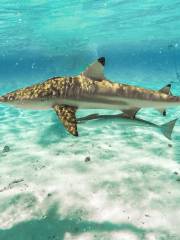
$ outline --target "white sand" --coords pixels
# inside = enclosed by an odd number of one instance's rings
[[[91,122],[79,125],[80,138],[75,138],[67,134],[52,111],[44,112],[33,112],[1,107],[1,117],[0,140],[1,152],[6,144],[10,147],[10,152],[0,154],[0,240],[58,239],[73,240],[81,239],[85,240],[94,239],[130,240],[143,239],[151,240],[158,239],[176,240],[180,239],[180,211],[179,207],[180,195],[180,170],[178,154],[178,137],[180,128],[178,122],[175,128],[172,142],[168,140],[156,129],[141,127],[122,128],[117,121]],[[151,116],[156,116],[156,121],[160,122],[159,114],[152,110]],[[90,157],[91,161],[85,162],[86,156]],[[81,111],[80,115],[86,113]],[[145,110],[143,114],[148,114]],[[172,147],[167,146],[171,143]]]

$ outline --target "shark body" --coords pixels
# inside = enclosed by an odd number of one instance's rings
[[[67,130],[74,136],[78,136],[76,114],[75,116],[77,108],[88,109],[108,109],[121,110],[128,113],[130,111],[134,113],[141,108],[153,107],[159,109],[163,109],[167,107],[180,105],[180,97],[172,96],[163,92],[156,91],[114,82],[106,79],[103,72],[105,61],[104,57],[98,59],[95,63],[91,65],[81,74],[73,77],[55,77],[38,84],[17,90],[0,97],[0,102],[10,104],[17,107],[40,110],[53,108],[61,121],[62,121]]]
[[[92,120],[96,121],[99,120],[104,120],[115,119],[119,121],[117,122],[121,122],[121,126],[123,126],[127,127],[128,125],[131,126],[138,126],[153,127],[157,128],[162,132],[164,136],[170,140],[171,140],[171,136],[175,125],[177,120],[177,119],[172,120],[160,125],[138,117],[136,117],[133,119],[129,118],[125,113],[119,113],[121,114],[109,115],[91,114],[87,116],[76,119],[78,120],[78,123],[81,123]]]

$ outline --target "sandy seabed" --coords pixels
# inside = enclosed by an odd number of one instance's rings
[[[79,131],[80,137],[76,138],[67,134],[53,111],[44,112],[19,110],[5,106],[0,106],[0,146],[1,150],[0,157],[0,240],[62,240],[121,240],[160,240],[180,240],[180,210],[179,206],[180,198],[180,174],[179,135],[180,125],[178,121],[173,134],[173,141],[168,141],[157,129],[152,128],[121,125],[118,120],[98,121],[87,122],[79,125]],[[178,111],[171,111],[168,118],[163,119],[158,112],[149,110],[140,112],[140,116],[148,116],[152,119],[156,118],[157,124],[178,117]],[[79,115],[86,115],[89,111],[81,111]]]

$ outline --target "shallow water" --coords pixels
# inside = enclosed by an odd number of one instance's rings
[[[91,121],[78,125],[80,137],[74,138],[67,133],[52,110],[44,111],[22,110],[0,104],[0,240],[28,240],[33,239],[96,240],[134,240],[138,239],[157,240],[180,240],[180,210],[179,206],[180,196],[180,121],[176,122],[171,141],[166,139],[158,129],[144,126],[129,126],[117,120],[107,120]],[[180,86],[178,77],[180,61],[179,42],[180,33],[179,29],[180,25],[179,15],[180,5],[178,1],[122,1],[118,0],[100,1],[59,1],[31,0],[26,2],[6,0],[0,3],[0,94],[41,81],[53,76],[77,74],[98,57],[105,56],[107,61],[104,74],[111,80],[154,89],[159,89],[172,81],[172,91],[174,95],[180,95]],[[144,109],[139,112],[138,116],[158,124],[180,117],[180,108],[167,109],[167,117],[163,117],[154,109]],[[96,112],[92,110],[79,110],[77,116],[83,116]],[[117,113],[117,111],[98,110],[99,113]]]

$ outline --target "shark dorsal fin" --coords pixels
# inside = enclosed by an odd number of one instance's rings
[[[169,84],[165,86],[159,90],[159,92],[164,93],[168,95],[172,96],[171,87],[172,87],[171,84]],[[156,109],[164,116],[166,116],[166,109]]]
[[[135,119],[136,113],[141,109],[139,108],[134,108],[130,109],[124,109],[123,112],[122,116],[125,117],[132,119]]]
[[[94,80],[100,81],[104,79],[105,79],[104,73],[105,59],[106,58],[102,57],[98,59],[97,60],[97,61],[93,63],[85,69],[85,71],[81,74],[84,75],[86,77],[90,78]]]
[[[164,93],[170,95],[172,95],[171,90],[171,84],[169,84],[159,90],[159,92]]]

